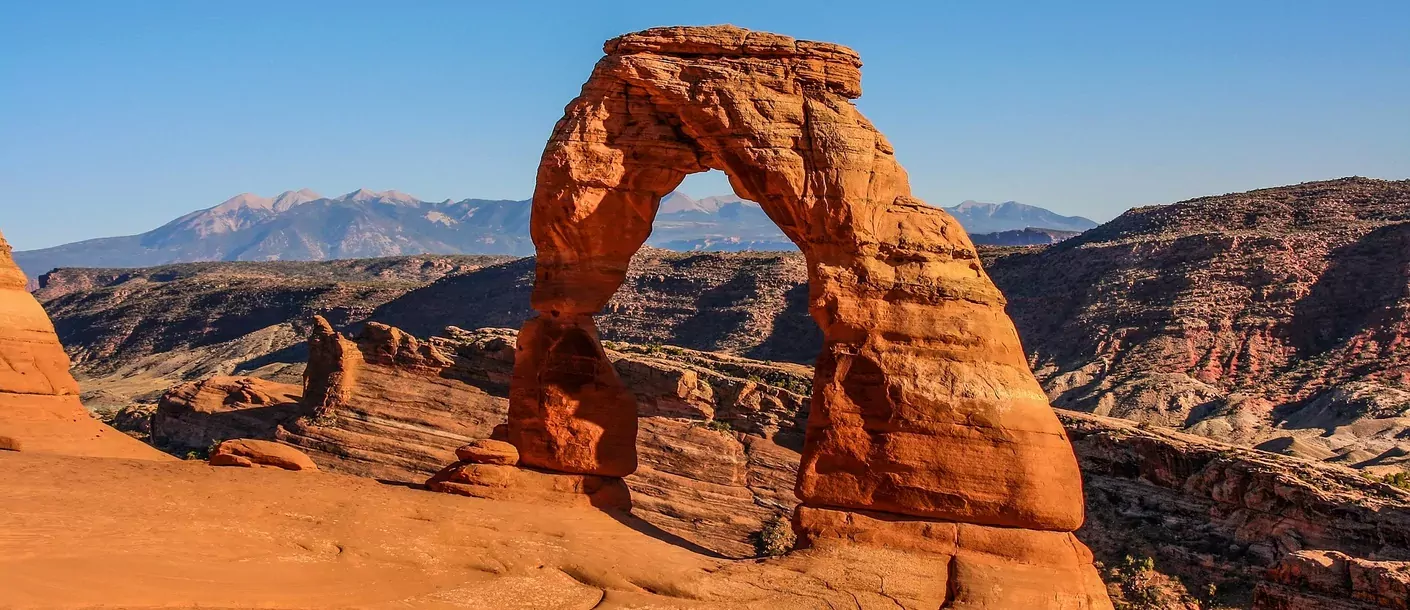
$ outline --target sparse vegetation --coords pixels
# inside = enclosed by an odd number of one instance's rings
[[[1153,557],[1143,557],[1138,559],[1128,555],[1121,564],[1107,571],[1106,580],[1112,590],[1112,600],[1117,610],[1164,610],[1170,608],[1199,607],[1200,602],[1187,594],[1179,581],[1157,571]],[[1208,592],[1213,595],[1212,585]]]
[[[796,542],[796,536],[792,529],[791,524],[784,514],[780,513],[775,515],[765,522],[762,529],[755,534],[755,545],[757,553],[762,556],[779,556],[791,551]]]
[[[1402,490],[1410,491],[1410,473],[1402,471],[1400,472],[1390,473],[1378,476],[1365,472],[1361,472],[1361,476],[1369,480],[1386,484]]]
[[[733,434],[734,430],[732,425],[726,421],[712,419],[694,423],[695,426],[705,428],[709,430],[724,434]]]

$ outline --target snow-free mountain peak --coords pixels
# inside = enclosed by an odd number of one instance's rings
[[[321,195],[309,189],[305,188],[297,191],[286,191],[275,197],[272,201],[270,208],[276,213],[286,211],[298,205],[323,198]]]
[[[373,201],[392,204],[417,205],[421,203],[419,199],[403,192],[392,190],[378,192],[363,188],[339,197],[338,201],[365,202]]]
[[[956,218],[967,231],[972,234],[1025,229],[1030,228],[1053,229],[1063,231],[1083,231],[1098,226],[1096,222],[1080,216],[1063,216],[1046,209],[1013,201],[995,203],[966,200],[955,206],[943,208]]]

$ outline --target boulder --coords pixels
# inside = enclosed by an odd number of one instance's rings
[[[508,442],[490,439],[481,439],[456,449],[455,454],[461,461],[478,464],[514,466],[519,463],[519,455],[517,449]]]
[[[209,461],[213,466],[272,467],[295,471],[313,471],[318,469],[315,463],[305,454],[293,447],[276,442],[250,439],[235,439],[221,442],[211,451]]]

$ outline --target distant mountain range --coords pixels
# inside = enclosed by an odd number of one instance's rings
[[[304,188],[269,198],[244,193],[210,208],[186,214],[156,229],[138,235],[92,239],[44,249],[14,252],[15,260],[32,278],[58,267],[140,267],[182,262],[216,261],[319,260],[423,254],[497,254],[523,256],[534,253],[528,229],[530,210],[529,201],[469,199],[428,202],[397,191],[375,192],[363,189],[337,197],[326,197]],[[695,199],[678,192],[664,197],[648,245],[680,251],[790,250],[795,248],[757,204],[731,195]],[[1058,241],[1097,224],[1082,217],[1063,217],[1045,209],[1013,202],[997,204],[968,201],[947,209],[973,234],[996,232],[991,236],[975,235],[975,242],[996,245],[1031,245]]]
[[[956,206],[943,208],[957,219],[971,235],[1035,228],[1062,231],[1080,232],[1096,227],[1097,223],[1089,219],[1078,216],[1063,216],[1043,208],[1010,201],[996,204],[967,200]]]

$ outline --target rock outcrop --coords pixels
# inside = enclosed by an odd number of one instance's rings
[[[1121,582],[1123,557],[1150,558],[1153,568],[1178,578],[1187,590],[1200,596],[1214,584],[1222,602],[1244,608],[1255,588],[1285,597],[1307,587],[1278,566],[1299,553],[1341,553],[1361,561],[1410,561],[1410,492],[1366,478],[1345,468],[1238,447],[1185,433],[1070,411],[1059,411],[1082,466],[1087,495],[1088,522],[1078,533]]]
[[[494,425],[503,420],[506,407],[507,381],[492,364],[496,357],[507,359],[513,356],[487,354],[481,366],[458,366],[452,354],[391,327],[373,322],[365,326],[355,341],[341,336],[321,317],[315,319],[313,332],[309,340],[309,361],[305,374],[303,400],[312,413],[284,426],[275,434],[279,440],[301,448],[318,461],[338,464],[334,469],[361,476],[418,483],[457,458],[453,450],[474,440],[489,437]]]
[[[1381,608],[1404,610],[1410,606],[1410,562],[1373,561],[1352,557],[1333,551],[1300,551],[1286,556],[1269,571],[1269,580],[1258,587],[1253,606],[1254,610],[1373,610]]]
[[[255,439],[235,439],[221,442],[212,449],[208,462],[215,466],[258,467],[269,467],[295,471],[306,471],[317,470],[316,464],[305,454],[287,444]]]
[[[794,518],[807,544],[870,541],[852,526],[883,529],[889,542],[914,542],[910,549],[951,557],[952,603],[1110,607],[1085,548],[1070,535],[1083,521],[1081,482],[1070,444],[1031,372],[1000,293],[984,272],[971,241],[953,217],[914,198],[890,144],[848,101],[860,95],[860,59],[846,47],[723,26],[659,28],[612,39],[578,98],[569,104],[546,146],[538,172],[530,228],[538,254],[531,317],[518,336],[507,432],[526,466],[580,475],[625,476],[636,469],[636,406],[600,344],[594,319],[625,280],[629,261],[646,240],[660,202],[689,173],[724,170],[739,195],[757,202],[804,254],[809,266],[810,310],[824,336],[796,490],[805,507]],[[909,535],[960,528],[973,534],[951,536],[946,547]],[[849,511],[883,511],[875,520]],[[989,585],[1011,580],[1001,595]]]
[[[176,453],[194,450],[207,450],[219,441],[240,438],[273,439],[278,427],[304,414],[307,409],[301,403],[302,387],[249,377],[216,376],[205,380],[178,385],[164,394],[151,418],[150,431],[152,444]]]
[[[10,439],[9,445],[22,451],[73,455],[157,459],[169,457],[94,419],[79,401],[79,386],[68,370],[69,360],[58,340],[49,318],[39,304],[25,289],[26,278],[12,260],[10,247],[0,235],[0,435]]]
[[[611,343],[605,352],[639,406],[638,469],[624,480],[631,493],[633,513],[654,526],[714,552],[733,557],[754,557],[757,536],[768,522],[778,520],[797,504],[793,490],[807,408],[806,387],[812,372],[807,367],[769,363],[678,348]],[[505,498],[509,476],[488,454],[508,455],[499,442],[480,440],[495,435],[492,424],[506,417],[516,335],[511,329],[448,330],[441,336],[419,341],[394,328],[371,324],[350,341],[318,322],[311,342],[307,390],[313,413],[286,425],[275,436],[308,452],[326,470],[418,484],[452,464],[442,478],[430,484],[458,493]],[[575,479],[555,484],[580,491],[582,483],[616,489],[616,485],[593,479]],[[516,480],[553,491],[551,478],[527,476]],[[584,498],[600,505],[618,503]],[[455,488],[479,484],[481,488]]]
[[[1170,608],[1249,607],[1256,587],[1283,596],[1308,592],[1303,586],[1283,584],[1264,573],[1293,552],[1338,552],[1367,560],[1410,561],[1410,494],[1339,467],[1239,447],[1172,430],[1076,412],[1058,411],[1082,466],[1088,520],[1076,535],[1100,559],[1117,600],[1168,599]],[[771,363],[675,347],[607,342],[605,352],[639,407],[638,470],[626,479],[635,516],[691,543],[730,557],[750,557],[768,524],[799,504],[793,492],[808,407],[807,389],[812,369],[785,363]],[[511,372],[514,330],[452,330],[421,342],[454,362],[444,373],[449,378],[499,379],[500,394],[479,419],[503,418],[507,402],[503,387]],[[436,463],[408,470],[394,444],[423,442],[415,437],[393,435],[377,443],[341,447],[354,460],[335,453],[317,454],[321,468],[342,472],[366,472],[372,462],[390,479],[415,483],[435,474]],[[805,544],[854,539],[940,545],[930,536],[849,525],[843,511],[812,511],[813,531],[826,527],[826,537],[805,537]],[[475,441],[474,450],[443,437],[437,446],[458,467],[495,461],[497,441]],[[444,490],[504,499],[511,494],[488,483],[516,474],[490,468],[461,468],[456,477],[479,488]],[[419,388],[428,404],[445,390],[418,371],[389,366],[382,373],[399,377],[398,386],[409,392]],[[427,416],[389,408],[383,425],[390,431]],[[363,424],[355,417],[330,417],[330,436]],[[853,514],[852,522],[887,521],[881,513]],[[349,403],[357,405],[374,399],[354,388]],[[359,338],[359,351],[373,345]]]

